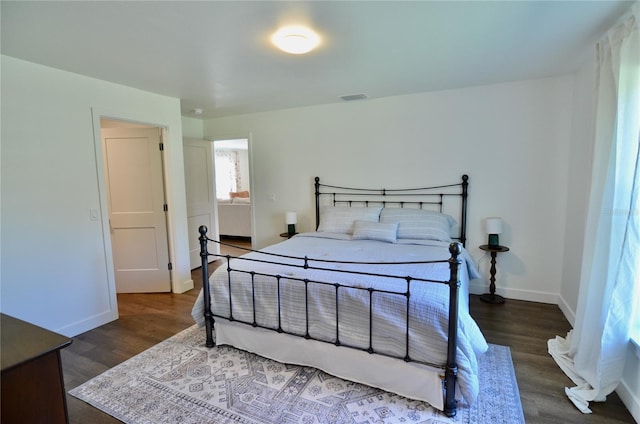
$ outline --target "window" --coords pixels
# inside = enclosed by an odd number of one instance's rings
[[[216,183],[216,189],[217,197],[223,199],[230,199],[230,192],[238,191],[240,172],[239,174],[238,152],[231,150],[215,150],[215,157]]]

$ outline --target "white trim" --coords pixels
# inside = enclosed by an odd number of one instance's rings
[[[194,288],[194,281],[191,279],[188,280],[180,283],[172,284],[173,288],[173,292],[179,294],[183,293]]]
[[[254,189],[254,173],[252,147],[252,133],[250,132],[246,135],[214,136],[203,137],[205,140],[210,141],[213,145],[212,153],[214,156],[213,160],[214,162],[214,180],[215,178],[215,143],[219,141],[232,140],[247,140],[247,152],[249,164],[249,191],[252,197],[250,214],[251,232],[251,239],[252,249],[256,249],[256,226],[255,222],[256,210],[256,201],[254,201],[258,196]],[[217,214],[217,198],[215,201],[216,209]]]
[[[59,328],[51,330],[68,337],[72,337],[94,329],[110,322],[118,318],[117,315],[117,307],[115,311],[116,318],[113,318],[112,308],[104,312]]]
[[[253,162],[253,155],[252,153],[253,149],[252,134],[253,133],[249,132],[246,137],[248,148],[248,153],[249,168],[250,180],[249,184],[252,195],[256,195],[254,182],[255,176]],[[251,239],[252,249],[256,249],[256,227],[255,216],[257,215],[256,211],[258,202],[252,202],[251,215],[250,214],[251,226]]]
[[[559,294],[539,291],[527,290],[508,288],[496,288],[496,293],[508,299],[522,300],[550,304],[558,304]],[[478,279],[470,282],[469,289],[469,293],[479,295],[488,292],[488,287],[484,279]]]
[[[633,336],[630,340],[631,344],[632,343],[634,351],[639,360],[640,360],[640,341],[634,337]]]
[[[100,120],[103,115],[100,111],[93,107],[91,108],[94,139],[94,151],[96,162],[96,174],[98,186],[99,207],[101,219],[103,250],[105,262],[110,311],[111,317],[110,321],[119,319],[118,311],[114,268],[109,223],[109,216],[107,195],[104,166]],[[105,323],[100,323],[92,328],[94,328]]]
[[[161,131],[161,141],[164,146],[162,154],[162,171],[165,201],[168,205],[168,209],[166,219],[166,227],[168,243],[168,247],[169,261],[174,265],[170,271],[171,292],[175,293],[182,293],[188,289],[184,290],[179,281],[178,267],[176,261],[175,249],[176,245],[175,228],[173,208],[174,202],[169,199],[173,199],[171,185],[170,148],[170,132],[168,126],[158,126]]]
[[[575,311],[573,311],[566,301],[562,296],[559,296],[558,303],[558,305],[561,310],[566,318],[569,322],[572,327],[574,327],[575,323]]]
[[[618,395],[636,422],[640,423],[640,399],[627,385],[623,379],[619,385],[615,390]],[[636,349],[636,354],[638,351]]]

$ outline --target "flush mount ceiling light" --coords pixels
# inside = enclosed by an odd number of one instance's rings
[[[307,53],[319,45],[320,41],[320,37],[310,29],[302,26],[289,26],[281,28],[271,37],[271,41],[280,49],[288,53],[295,54],[302,54]]]

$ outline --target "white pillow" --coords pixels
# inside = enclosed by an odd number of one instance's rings
[[[317,231],[322,232],[352,234],[355,220],[378,222],[380,213],[383,207],[355,207],[338,206],[322,208],[320,212],[320,223]]]
[[[368,221],[356,220],[354,223],[353,240],[361,240],[365,239],[381,241],[391,243],[396,243],[397,237],[398,223],[384,223]]]
[[[397,239],[425,239],[442,241],[451,242],[451,227],[456,224],[455,220],[449,215],[433,211],[419,209],[399,208],[385,208],[381,211],[380,218],[380,222],[385,223],[398,223]]]

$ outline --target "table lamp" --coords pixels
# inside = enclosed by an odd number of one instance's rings
[[[296,230],[295,229],[295,224],[297,224],[297,213],[295,212],[288,212],[287,211],[285,220],[287,225],[287,231],[290,236],[294,235]]]
[[[502,232],[502,219],[498,217],[491,217],[485,219],[485,231],[488,235],[488,246],[495,247],[499,246],[499,236]]]

